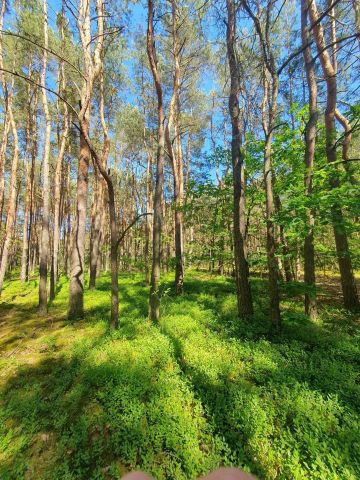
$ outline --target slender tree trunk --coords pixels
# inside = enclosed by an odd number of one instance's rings
[[[4,201],[5,181],[5,170],[6,152],[9,132],[10,128],[10,124],[9,119],[7,112],[7,106],[5,106],[5,113],[3,130],[3,134],[0,147],[0,232],[2,225],[2,217]]]
[[[169,109],[169,117],[166,129],[166,140],[168,152],[171,162],[173,174],[174,192],[174,223],[175,267],[175,286],[177,294],[183,294],[184,270],[184,247],[183,224],[183,215],[182,211],[184,192],[183,165],[183,155],[179,122],[180,108],[180,96],[181,80],[180,57],[181,48],[184,48],[184,42],[180,48],[178,35],[180,27],[178,24],[179,16],[178,5],[176,0],[171,0],[172,16],[172,23],[171,27],[172,41],[172,50],[174,62],[173,81],[173,91]]]
[[[161,264],[161,252],[162,214],[162,202],[164,175],[164,148],[165,144],[164,121],[163,93],[157,68],[155,49],[153,26],[154,7],[153,0],[148,0],[148,14],[147,37],[147,52],[152,73],[157,95],[158,111],[158,143],[156,167],[156,181],[154,199],[153,247],[153,256],[151,278],[149,310],[149,316],[152,321],[158,321],[160,317],[160,298],[159,287]]]
[[[319,17],[315,0],[313,0],[308,4],[310,21],[314,24],[313,31],[327,88],[327,100],[325,114],[326,144],[326,152],[327,160],[329,164],[336,162],[336,134],[335,119],[337,90],[336,65],[332,64],[328,51],[325,47],[325,41],[323,28],[320,22],[316,23]],[[352,265],[343,213],[341,207],[338,203],[334,203],[331,208],[332,220],[337,254],[341,278],[341,282],[344,304],[345,308],[353,310],[359,308],[359,303],[354,275]],[[340,184],[336,169],[334,166],[330,180],[330,188],[334,189],[338,188]]]
[[[71,254],[71,267],[70,290],[68,313],[69,318],[73,318],[82,317],[84,312],[83,293],[84,295],[84,273],[85,267],[84,263],[85,251],[86,218],[88,180],[88,174],[90,155],[90,151],[87,143],[84,138],[84,134],[80,134],[80,150],[78,164],[77,191],[76,202],[76,215],[72,241]],[[84,115],[83,124],[83,130],[88,133],[89,126],[89,113]]]
[[[150,240],[152,232],[152,226],[151,219],[147,215],[145,226],[145,239],[144,252],[145,274],[145,280],[147,285],[151,284],[150,283],[150,272],[149,268],[150,258],[150,253],[149,249],[150,245]],[[153,193],[152,188],[152,156],[150,152],[148,152],[147,159],[146,185],[146,211],[148,212],[152,211],[152,197]]]
[[[313,187],[313,174],[316,139],[316,128],[318,115],[317,100],[317,86],[310,46],[307,46],[303,52],[308,87],[309,101],[309,119],[305,128],[305,154],[304,158],[305,168],[304,184],[305,188],[305,195],[311,199]],[[310,206],[307,213],[307,231],[304,243],[304,281],[306,289],[305,296],[305,312],[311,319],[315,319],[317,315],[316,294],[315,289],[316,285],[315,268],[314,231],[315,218],[314,209]],[[308,0],[302,0],[301,5],[301,20],[302,42],[303,46],[308,45],[310,37],[307,23],[308,9]]]
[[[342,155],[343,165],[348,175],[349,180],[352,185],[357,185],[358,182],[355,175],[355,170],[352,164],[349,160],[349,150],[352,138],[352,132],[353,130],[351,125],[347,118],[338,110],[336,108],[335,112],[335,116],[338,121],[344,129],[344,137],[342,143]]]
[[[10,176],[9,195],[7,214],[4,239],[0,268],[0,294],[2,289],[5,275],[8,263],[8,260],[16,216],[17,184],[17,174],[19,155],[19,148],[18,133],[12,109],[12,99],[9,97],[13,94],[8,94],[8,112],[11,129],[13,140],[13,154],[11,172]]]
[[[243,0],[242,5],[253,21],[259,40],[262,52],[263,68],[263,80],[264,90],[262,104],[262,124],[265,137],[264,160],[264,181],[266,201],[266,225],[268,276],[269,282],[270,312],[270,317],[274,330],[278,330],[281,326],[279,281],[279,266],[276,254],[276,231],[273,217],[276,211],[275,206],[273,189],[272,154],[272,142],[273,132],[276,127],[277,105],[279,86],[279,80],[269,34],[271,27],[269,23],[271,16],[271,10],[274,4],[269,2],[267,6],[267,13],[264,27],[258,17],[253,13],[246,0]]]
[[[90,270],[89,289],[95,289],[99,262],[100,249],[102,236],[102,229],[104,217],[104,179],[95,172],[94,171],[95,182],[95,186],[93,206],[92,224],[90,246]],[[100,115],[103,128],[104,136],[103,153],[102,151],[101,161],[104,168],[106,168],[110,147],[110,143],[104,114],[104,85],[103,74],[100,75]]]
[[[76,215],[73,233],[71,260],[71,271],[68,314],[69,318],[83,317],[84,311],[84,290],[86,218],[88,183],[88,172],[91,153],[87,140],[89,133],[90,109],[94,83],[100,73],[102,65],[102,56],[104,37],[104,6],[102,0],[96,0],[96,18],[98,27],[96,37],[92,38],[90,11],[90,2],[86,0],[80,0],[78,15],[78,28],[83,50],[85,69],[85,79],[82,87],[79,118],[81,127],[77,185]],[[93,53],[91,49],[94,38],[96,39],[96,46]]]
[[[233,224],[235,271],[235,277],[237,289],[237,297],[238,313],[240,317],[246,318],[253,314],[252,296],[248,274],[248,268],[246,256],[245,235],[245,228],[246,224],[245,215],[245,181],[244,158],[242,150],[239,99],[240,89],[240,74],[237,60],[235,47],[236,41],[236,17],[234,0],[227,0],[227,53],[229,65],[231,81],[229,100],[229,109],[232,127],[232,140],[231,144],[233,175]]]
[[[280,308],[280,297],[278,281],[279,281],[279,267],[276,255],[276,231],[273,217],[276,211],[273,190],[271,150],[272,152],[272,140],[277,110],[278,81],[277,77],[273,75],[265,69],[264,76],[263,122],[265,137],[264,164],[264,179],[266,202],[266,228],[268,273],[270,305],[270,315],[271,321],[275,329],[279,328],[281,323]],[[269,118],[266,121],[266,105],[268,105],[268,114]]]
[[[31,105],[32,92],[29,84],[28,89],[28,108],[26,124],[26,130],[25,135],[26,139],[25,164],[25,186],[24,209],[23,230],[22,249],[20,278],[22,283],[28,281],[28,263],[29,240],[28,236],[29,218],[29,209],[31,201],[31,149],[32,151],[31,142],[31,122],[32,118]]]
[[[3,72],[0,72],[0,80],[3,90],[5,99],[6,117],[8,119],[13,139],[13,154],[10,178],[9,195],[6,222],[5,228],[4,241],[2,248],[0,267],[0,294],[2,290],[4,279],[8,264],[9,253],[14,229],[16,213],[17,193],[17,174],[19,155],[19,145],[17,128],[12,107],[13,87],[14,83],[12,78],[12,84],[9,90]],[[6,4],[5,0],[2,0],[0,14],[0,68],[3,68],[3,45],[2,30]],[[5,140],[2,146],[6,146],[6,142]],[[2,190],[2,196],[4,196],[4,192]]]
[[[26,263],[26,269],[25,278],[29,278],[30,271],[32,266],[30,265],[31,261],[31,256],[33,225],[34,218],[35,192],[35,165],[37,153],[37,110],[36,108],[38,99],[36,90],[35,94],[34,107],[33,112],[31,129],[32,133],[31,163],[30,174],[29,212],[29,221],[27,233],[27,243],[28,245]]]
[[[59,275],[59,262],[60,230],[61,226],[60,215],[61,201],[62,179],[63,162],[64,160],[69,130],[69,117],[68,108],[65,102],[63,102],[63,125],[56,164],[54,182],[54,222],[53,245],[52,265],[51,274],[51,282],[50,297],[52,300],[55,296],[55,290]],[[65,92],[66,84],[64,62],[61,60],[59,67],[59,90],[62,94]],[[61,21],[61,34],[62,42],[64,42],[64,25],[65,19],[63,10]]]
[[[5,105],[4,120],[3,134],[1,143],[0,148],[0,230],[1,232],[3,212],[5,197],[5,172],[6,152],[9,132],[10,130],[10,118],[8,112],[9,106],[9,102],[12,102],[12,92],[8,90],[5,77],[3,72],[0,72],[0,82],[3,89],[4,101]],[[1,0],[0,17],[0,68],[3,68],[3,37],[1,32],[3,28],[3,24],[6,6],[6,0]]]
[[[109,202],[110,234],[110,252],[111,274],[111,309],[110,328],[113,329],[117,328],[119,323],[119,307],[118,290],[118,246],[120,242],[118,232],[117,225],[114,188],[111,178],[106,171],[103,160],[97,154],[91,144],[90,140],[86,131],[87,126],[86,124],[81,126],[84,139],[87,144],[93,159],[102,176],[106,182],[108,194]],[[104,150],[108,152],[110,147],[110,142],[103,112],[103,109],[101,112],[101,118],[104,134]]]
[[[103,188],[101,175],[100,176],[95,169],[94,174],[94,194],[93,198],[91,227],[90,242],[90,255],[89,278],[89,289],[94,290],[96,286],[96,282],[98,265],[98,259],[100,251],[101,229],[101,219],[103,212],[103,194],[102,192]]]
[[[49,162],[50,156],[50,148],[51,122],[46,90],[42,88],[42,100],[45,119],[45,133],[43,159],[43,183],[42,187],[43,195],[43,213],[42,220],[41,243],[41,250],[39,272],[40,276],[39,283],[39,314],[47,314],[47,279],[49,256],[50,241],[49,232],[50,210],[49,208],[50,194]],[[44,35],[43,66],[40,81],[41,85],[46,85],[47,54],[48,42],[47,0],[43,1],[43,13],[44,17],[43,21]]]

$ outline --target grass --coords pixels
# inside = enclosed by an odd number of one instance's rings
[[[221,465],[236,465],[265,479],[360,479],[360,349],[358,319],[341,310],[336,302],[321,305],[319,320],[311,324],[303,314],[300,300],[295,295],[283,302],[284,329],[279,336],[270,336],[266,316],[266,287],[261,279],[253,279],[256,313],[252,324],[243,324],[237,319],[233,280],[189,271],[186,280],[186,293],[181,299],[174,297],[169,277],[163,284],[163,315],[159,325],[151,325],[146,318],[148,294],[141,275],[120,276],[121,306],[121,329],[113,334],[108,332],[106,322],[109,312],[109,277],[100,277],[97,291],[85,293],[86,317],[83,321],[69,322],[65,318],[68,289],[66,278],[61,279],[57,296],[46,318],[37,318],[37,283],[33,280],[24,288],[15,280],[7,283],[1,298],[0,311],[0,386],[1,390],[0,419],[0,480],[39,479],[116,479],[129,470],[142,468],[159,479],[192,479]]]

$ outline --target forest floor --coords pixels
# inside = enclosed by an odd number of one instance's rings
[[[169,276],[163,284],[162,317],[160,325],[151,325],[147,319],[148,290],[140,274],[120,276],[121,328],[113,334],[108,331],[106,321],[109,310],[110,279],[105,275],[98,280],[98,290],[85,293],[86,317],[77,323],[66,320],[68,285],[66,278],[61,279],[56,297],[45,319],[37,316],[37,283],[34,279],[24,286],[15,280],[7,283],[0,300],[0,480],[40,480],[115,479],[128,470],[142,468],[159,479],[192,479],[222,464],[239,466],[263,479],[359,479],[360,475],[360,345],[359,318],[342,311],[335,290],[323,290],[318,322],[310,323],[302,312],[302,303],[295,287],[283,293],[283,330],[279,335],[271,336],[266,318],[266,283],[260,278],[252,280],[256,310],[254,320],[248,325],[237,320],[233,280],[198,272],[187,272],[185,293],[181,298],[174,297]]]

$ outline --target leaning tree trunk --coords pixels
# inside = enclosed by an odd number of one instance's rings
[[[326,152],[327,160],[329,164],[335,163],[337,158],[336,151],[336,131],[335,122],[337,87],[336,71],[331,61],[330,56],[326,48],[324,32],[321,22],[318,22],[319,17],[315,0],[308,3],[309,13],[309,17],[314,25],[313,30],[319,56],[326,83],[327,99],[325,114],[326,144]],[[341,279],[341,283],[344,303],[344,307],[352,310],[359,308],[359,303],[349,248],[347,235],[343,213],[341,207],[337,201],[331,207],[331,213],[337,254]],[[340,184],[335,165],[330,177],[330,189],[337,189]]]
[[[164,121],[163,92],[157,68],[153,27],[153,23],[154,9],[153,0],[148,0],[148,15],[147,38],[147,52],[152,73],[157,95],[158,123],[158,142],[156,166],[156,181],[154,199],[153,243],[153,252],[150,293],[149,308],[149,316],[152,321],[158,321],[160,317],[160,298],[159,287],[161,264],[161,244],[162,222],[162,200],[164,176],[164,152],[165,142]]]
[[[45,119],[45,135],[44,142],[43,165],[43,183],[42,187],[43,193],[43,211],[42,220],[41,243],[41,248],[39,271],[39,314],[47,314],[47,279],[50,241],[49,232],[50,211],[49,207],[50,193],[49,163],[50,155],[51,122],[46,90],[42,88],[42,100]],[[43,19],[44,37],[43,62],[43,66],[40,79],[41,85],[46,85],[47,54],[48,42],[47,0],[44,0],[43,7],[44,21]]]
[[[304,157],[305,169],[304,183],[305,189],[305,195],[311,200],[313,185],[313,174],[316,139],[316,128],[318,115],[317,100],[317,85],[309,41],[310,37],[307,24],[308,8],[308,0],[302,0],[301,5],[301,26],[302,36],[303,54],[308,87],[309,101],[309,119],[305,128],[305,153]],[[315,319],[317,315],[317,311],[315,285],[316,280],[315,273],[314,227],[315,219],[314,208],[310,206],[307,213],[307,227],[306,236],[304,242],[304,281],[306,289],[305,296],[305,312],[311,319]]]
[[[227,11],[228,15],[227,30],[227,53],[229,65],[231,81],[229,100],[229,109],[232,127],[232,141],[231,146],[233,173],[233,225],[235,272],[237,291],[237,297],[238,313],[240,317],[245,318],[249,317],[253,312],[252,297],[249,280],[248,267],[246,256],[245,235],[245,181],[244,158],[242,150],[239,101],[240,87],[240,76],[237,58],[235,49],[236,39],[236,16],[234,2],[233,0],[227,0]]]

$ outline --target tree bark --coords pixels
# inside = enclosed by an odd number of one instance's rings
[[[31,202],[31,152],[32,148],[31,143],[31,134],[32,130],[31,126],[32,116],[31,106],[32,102],[32,91],[30,85],[28,85],[28,89],[27,114],[25,134],[26,141],[25,160],[24,159],[25,167],[25,188],[24,207],[23,230],[21,266],[20,278],[22,283],[28,282],[28,263],[29,241],[28,233],[29,221],[29,209]],[[31,61],[30,63],[29,70],[31,69]]]
[[[17,174],[19,155],[19,143],[16,123],[14,117],[12,105],[13,89],[13,80],[9,90],[2,70],[0,73],[0,80],[3,90],[5,99],[6,113],[9,123],[13,139],[13,154],[10,178],[9,192],[9,196],[6,221],[4,239],[2,250],[0,266],[0,293],[1,293],[8,264],[8,260],[11,243],[14,230],[17,198]],[[5,11],[5,0],[2,0],[0,15],[0,32],[2,31]],[[3,52],[2,35],[0,34],[0,68],[3,68]]]
[[[59,254],[60,238],[60,229],[61,225],[60,218],[62,179],[63,162],[64,160],[69,130],[69,115],[68,108],[65,102],[62,102],[63,106],[63,125],[59,148],[56,162],[54,182],[54,222],[53,245],[51,280],[50,298],[53,299],[55,296],[55,290],[59,275],[59,262],[58,258]],[[61,93],[65,92],[66,84],[64,62],[61,60],[59,67],[59,90]],[[64,41],[64,23],[65,19],[63,12],[61,20],[61,37],[63,43]]]
[[[163,92],[157,68],[154,38],[153,25],[154,7],[153,0],[148,0],[147,44],[147,52],[150,65],[157,95],[158,127],[158,141],[156,167],[156,180],[154,200],[153,243],[153,254],[150,291],[149,312],[150,319],[155,322],[159,320],[160,316],[160,298],[159,287],[161,264],[161,244],[162,222],[162,202],[164,175],[164,148],[165,144],[164,121]]]
[[[266,201],[267,260],[268,268],[269,291],[270,303],[270,317],[274,330],[279,330],[281,325],[279,281],[279,267],[276,255],[276,231],[273,219],[276,210],[275,206],[273,189],[272,154],[272,141],[274,129],[276,128],[277,105],[279,86],[279,81],[269,35],[271,28],[270,24],[271,10],[273,3],[268,2],[267,6],[265,26],[263,27],[258,16],[253,13],[246,0],[243,0],[243,6],[246,11],[254,22],[255,29],[258,35],[262,53],[263,67],[263,86],[262,115],[262,124],[265,137],[264,160],[264,181]]]
[[[47,313],[47,279],[49,256],[50,241],[49,232],[50,210],[49,208],[50,194],[49,162],[50,156],[51,120],[46,91],[43,87],[42,92],[42,100],[45,119],[45,130],[43,160],[43,182],[42,186],[43,200],[42,226],[41,235],[41,249],[39,271],[39,314],[43,315]],[[48,42],[48,29],[47,6],[47,0],[43,1],[43,22],[44,36],[43,65],[40,80],[41,85],[46,85],[47,54]]]
[[[86,230],[86,217],[88,182],[88,172],[91,153],[86,138],[89,134],[90,108],[94,83],[98,76],[102,65],[101,56],[104,38],[103,25],[103,0],[96,0],[98,27],[96,38],[97,42],[93,55],[91,50],[91,46],[93,41],[91,29],[90,4],[89,0],[80,0],[77,23],[83,50],[85,78],[81,92],[80,111],[78,117],[81,125],[80,142],[80,148],[78,164],[77,192],[76,205],[76,217],[73,232],[71,259],[71,271],[68,314],[69,318],[83,317],[84,311],[84,274],[85,268],[84,261]]]
[[[9,252],[14,231],[14,227],[16,216],[17,190],[17,174],[19,155],[19,145],[17,128],[12,109],[12,99],[8,97],[8,112],[11,129],[13,140],[13,154],[11,172],[10,176],[9,195],[5,231],[0,268],[0,294],[3,287],[3,283],[8,263]]]
[[[171,162],[173,175],[174,191],[174,227],[175,261],[175,288],[177,294],[183,294],[184,270],[184,247],[183,224],[183,215],[182,211],[184,192],[183,165],[183,155],[179,122],[180,108],[180,90],[181,80],[180,57],[181,50],[184,46],[184,42],[180,47],[178,35],[180,27],[178,22],[179,18],[178,4],[176,0],[171,0],[172,18],[171,30],[172,38],[172,54],[174,63],[173,74],[173,90],[169,108],[169,116],[168,123],[166,127],[166,140],[168,152]]]
[[[104,213],[104,179],[95,172],[94,171],[95,183],[95,190],[94,194],[92,222],[90,246],[90,270],[89,289],[95,289],[99,262],[100,249],[102,234],[102,229]],[[103,167],[106,168],[107,161],[110,149],[110,141],[104,115],[104,84],[103,73],[101,73],[100,80],[100,115],[104,136],[103,149],[101,159]]]
[[[309,14],[312,24],[314,24],[313,31],[322,69],[326,82],[327,100],[325,114],[326,144],[326,152],[327,160],[329,164],[336,162],[336,135],[335,118],[337,95],[336,65],[332,64],[329,54],[325,47],[325,40],[323,28],[321,22],[316,23],[319,17],[316,2],[317,1],[313,0],[309,3]],[[342,210],[340,205],[336,201],[331,208],[331,213],[337,254],[339,266],[344,305],[346,309],[354,310],[359,308],[359,303],[348,243],[348,239]],[[330,189],[336,189],[339,185],[339,179],[336,170],[334,166],[330,179]]]
[[[311,201],[313,186],[313,175],[315,151],[316,139],[316,129],[318,116],[317,97],[317,86],[310,45],[310,36],[307,22],[308,12],[308,0],[301,0],[301,20],[302,46],[307,46],[303,51],[308,90],[309,102],[309,117],[305,129],[305,154],[304,156],[305,170],[304,180],[305,194]],[[313,207],[308,207],[307,214],[307,231],[304,243],[304,281],[306,289],[305,296],[305,312],[313,321],[317,315],[316,292],[315,260],[314,239],[315,214]]]
[[[2,225],[2,217],[4,200],[5,182],[5,170],[6,152],[10,126],[9,118],[7,112],[7,107],[5,104],[5,113],[3,130],[3,134],[0,147],[0,232]]]
[[[229,100],[229,109],[232,127],[232,140],[231,145],[233,176],[233,228],[234,246],[235,276],[237,291],[237,299],[238,313],[240,317],[246,318],[253,314],[252,296],[249,279],[249,272],[246,255],[245,236],[246,219],[245,218],[245,179],[244,156],[242,150],[241,126],[239,102],[240,86],[240,75],[238,63],[236,55],[236,16],[234,0],[227,0],[227,52],[231,82]]]

